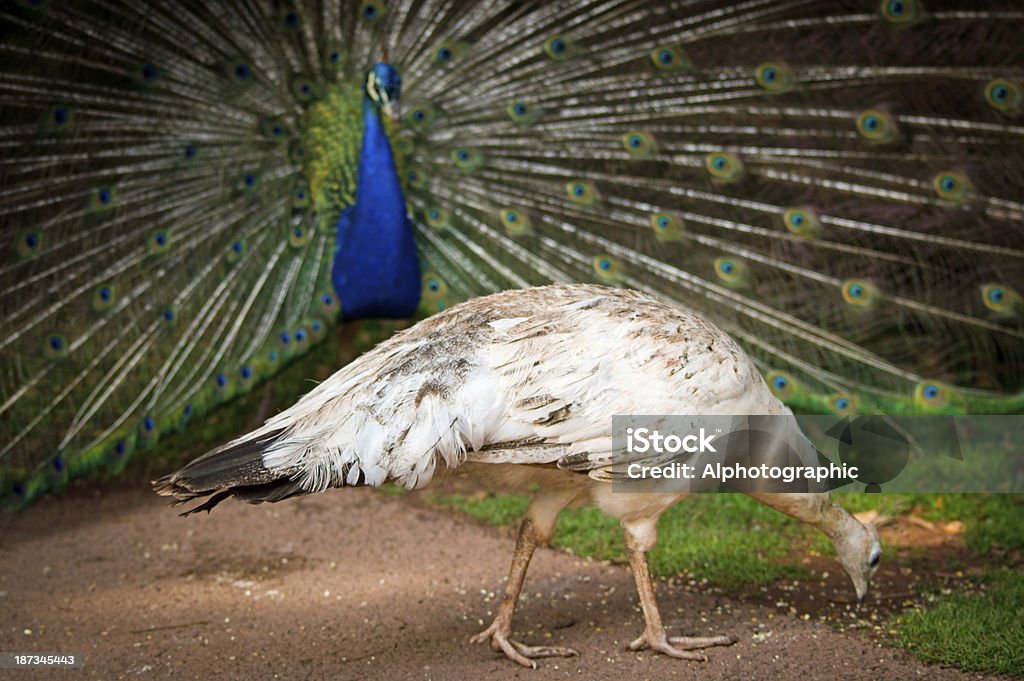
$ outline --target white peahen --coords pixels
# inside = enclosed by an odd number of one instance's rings
[[[569,648],[526,645],[511,638],[513,614],[533,550],[553,537],[557,515],[567,506],[592,503],[621,522],[645,621],[644,633],[629,645],[634,650],[646,647],[678,658],[703,659],[697,649],[734,642],[729,636],[668,638],[658,612],[646,555],[656,542],[658,517],[687,494],[615,491],[605,472],[612,464],[612,414],[792,415],[771,391],[748,357],[729,337],[695,313],[661,303],[635,292],[590,285],[563,285],[512,291],[474,299],[442,312],[389,339],[331,376],[289,409],[271,418],[264,426],[213,451],[154,483],[157,492],[183,503],[208,496],[206,501],[185,513],[208,510],[231,495],[249,503],[273,502],[330,488],[395,482],[412,489],[426,485],[440,470],[463,470],[503,489],[538,489],[521,524],[503,601],[494,622],[475,638],[523,665],[535,667],[534,658],[576,654]],[[751,494],[768,505],[819,528],[829,536],[861,599],[882,555],[877,533],[831,502],[827,494]]]
[[[680,0],[661,4],[634,0],[528,1],[152,0],[15,0],[0,5],[0,320],[0,504],[17,507],[96,465],[119,469],[131,455],[256,384],[324,338],[339,318],[426,315],[479,294],[546,283],[593,282],[636,289],[691,307],[737,339],[778,398],[801,410],[833,412],[1009,412],[1024,408],[1024,118],[1024,9],[1010,0]]]

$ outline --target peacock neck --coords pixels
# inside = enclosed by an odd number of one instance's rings
[[[386,131],[375,103],[364,95],[362,106],[363,118],[363,136],[359,154],[355,199],[354,203],[338,219],[335,258],[332,268],[332,282],[339,298],[344,316],[349,319],[366,318],[404,318],[412,315],[419,302],[421,287],[419,264],[411,223],[406,213],[405,199]]]

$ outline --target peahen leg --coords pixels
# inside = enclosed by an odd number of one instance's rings
[[[655,596],[652,579],[647,558],[648,547],[643,546],[630,530],[625,530],[625,542],[645,621],[644,632],[628,646],[630,650],[650,649],[676,658],[702,661],[706,659],[702,653],[692,651],[714,646],[732,645],[737,640],[729,636],[699,637],[667,637],[662,623]]]
[[[489,640],[492,649],[496,652],[501,651],[511,660],[526,667],[537,668],[534,659],[548,657],[567,657],[579,655],[573,648],[548,646],[529,646],[511,639],[513,619],[517,603],[533,553],[538,546],[548,543],[552,537],[557,516],[567,502],[550,495],[541,494],[532,501],[520,526],[508,578],[498,613],[489,627],[471,638],[472,643],[481,643]]]

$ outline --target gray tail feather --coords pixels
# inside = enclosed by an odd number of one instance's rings
[[[284,472],[271,471],[263,465],[263,454],[277,439],[283,431],[277,431],[255,440],[250,440],[216,449],[194,460],[178,471],[162,477],[152,482],[154,490],[158,495],[174,497],[174,506],[199,498],[209,497],[203,504],[182,513],[183,517],[204,510],[208,512],[224,499],[233,496],[248,503],[274,502],[306,493],[297,481]]]

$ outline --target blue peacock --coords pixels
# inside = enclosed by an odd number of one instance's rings
[[[1024,257],[1024,11],[1014,3],[959,0],[733,0],[518,2],[224,0],[216,3],[119,0],[19,0],[0,7],[0,238],[4,251],[0,274],[0,500],[15,507],[98,465],[119,468],[131,456],[267,378],[350,319],[425,316],[481,294],[555,282],[592,282],[635,289],[699,310],[733,336],[753,358],[775,394],[797,410],[831,413],[1000,413],[1024,410]]]

